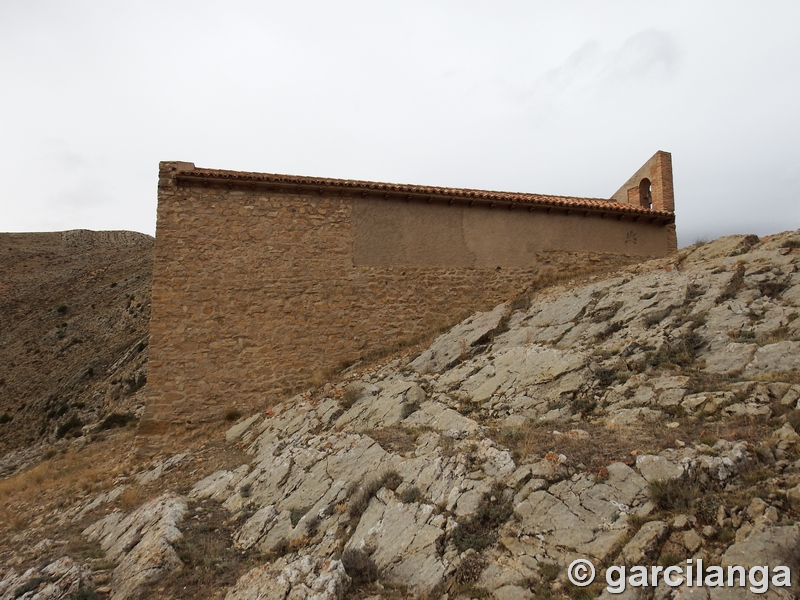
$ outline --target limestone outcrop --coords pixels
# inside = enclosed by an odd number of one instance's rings
[[[112,598],[134,598],[162,583],[207,568],[189,553],[176,552],[185,528],[209,518],[229,556],[247,556],[221,591],[227,600],[369,597],[494,598],[576,597],[564,570],[574,558],[588,558],[595,566],[601,583],[608,566],[684,564],[690,560],[725,566],[788,565],[797,572],[800,507],[800,317],[800,232],[761,240],[739,235],[683,250],[673,257],[641,265],[578,287],[551,288],[471,317],[437,339],[416,356],[401,356],[361,371],[355,366],[338,381],[241,419],[219,437],[246,452],[247,460],[195,478],[180,494],[170,489],[136,509],[107,512],[124,490],[90,498],[63,515],[65,522],[108,512],[82,532],[85,539],[97,542],[114,569],[108,588]],[[593,598],[741,598],[740,590],[682,586],[635,589],[614,596],[599,583],[584,590]],[[189,451],[160,460],[130,479],[127,486],[154,485],[195,460]],[[0,596],[40,575],[7,568],[1,572]],[[61,594],[92,579],[92,571],[71,562]],[[789,598],[797,589],[778,587],[762,597]]]

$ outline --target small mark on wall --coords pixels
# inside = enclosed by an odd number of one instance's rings
[[[635,245],[636,243],[637,245],[637,232],[632,230],[628,231],[626,237],[625,242],[626,244],[630,243]]]

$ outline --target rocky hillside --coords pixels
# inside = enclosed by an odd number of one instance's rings
[[[133,443],[130,431],[82,437],[32,469],[0,482],[0,500],[7,516],[0,532],[0,598],[203,598],[248,599],[431,598],[699,598],[717,600],[755,596],[745,589],[686,587],[631,588],[619,597],[605,590],[604,570],[613,565],[684,565],[702,559],[707,566],[789,565],[795,585],[800,563],[800,381],[800,231],[760,240],[754,236],[727,237],[581,285],[550,288],[469,318],[420,351],[344,373],[340,379],[257,414],[187,433],[150,464],[125,451]],[[585,588],[569,582],[565,568],[576,558],[590,559],[598,574],[597,582]],[[772,586],[766,598],[794,598],[799,589]],[[105,478],[95,465],[106,460]]]
[[[117,412],[115,425],[130,419],[142,403],[135,393],[146,383],[146,364],[152,271],[152,237],[132,232],[95,232],[80,230],[55,233],[0,234],[0,312],[3,324],[0,334],[0,475],[8,474],[41,451],[42,446],[79,433],[84,425],[97,424]]]

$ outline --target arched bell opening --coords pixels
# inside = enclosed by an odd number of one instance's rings
[[[645,208],[652,209],[652,203],[651,182],[647,177],[641,180],[639,187],[639,200],[640,206]]]

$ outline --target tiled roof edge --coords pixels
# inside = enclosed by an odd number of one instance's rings
[[[605,199],[508,192],[389,183],[314,177],[196,168],[175,173],[176,179],[185,181],[212,180],[235,182],[256,182],[280,185],[321,186],[369,192],[400,193],[458,198],[483,202],[501,202],[572,208],[581,208],[621,213],[636,214],[661,217],[674,217],[674,212],[655,210]]]

